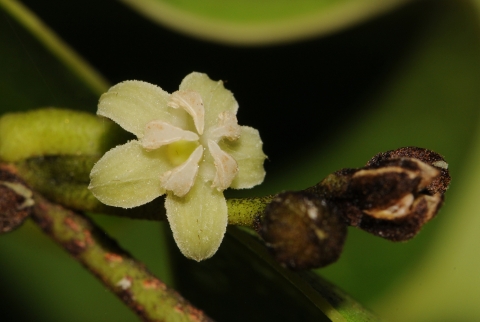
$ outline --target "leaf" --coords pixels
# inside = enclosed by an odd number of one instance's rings
[[[108,86],[107,82],[85,61],[79,56],[66,44],[34,15],[25,7],[16,1],[6,0],[0,0],[0,6],[14,18],[18,20],[26,30],[31,33],[40,43],[23,42],[24,33],[15,27],[15,23],[5,16],[4,26],[4,30],[13,30],[9,33],[3,33],[3,40],[12,41],[12,37],[16,38],[13,43],[16,43],[21,46],[9,46],[1,47],[13,51],[17,50],[19,55],[10,56],[8,50],[3,56],[9,59],[4,59],[2,63],[10,68],[1,70],[10,71],[12,67],[23,66],[25,62],[30,61],[36,68],[32,70],[32,65],[27,64],[25,68],[28,72],[36,76],[44,74],[43,82],[46,83],[41,87],[50,89],[52,96],[60,94],[62,87],[58,87],[61,83],[55,82],[58,93],[50,83],[55,81],[46,78],[49,77],[47,70],[61,63],[74,73],[75,77],[61,72],[56,76],[66,82],[63,89],[66,89],[77,82],[82,82],[83,86],[78,86],[76,91],[71,91],[80,95],[80,97],[94,93],[99,94],[105,91]],[[50,56],[44,54],[46,50],[50,51],[56,58],[53,62]],[[28,57],[28,50],[37,51],[36,55]],[[26,74],[16,70],[17,77],[27,76]],[[81,93],[79,89],[84,86],[88,92]],[[39,44],[46,47],[43,50],[38,47]],[[64,92],[62,96],[66,94],[71,99],[69,92]],[[5,72],[4,76],[12,76]]]
[[[275,1],[231,0],[205,0],[200,2],[193,0],[121,0],[125,3],[149,18],[159,23],[193,36],[225,43],[252,45],[261,45],[302,39],[334,32],[358,23],[371,17],[392,9],[410,0],[303,0],[299,1],[279,0]]]
[[[475,284],[477,275],[472,274],[465,261],[439,271],[439,262],[448,263],[452,257],[445,249],[445,243],[453,245],[463,245],[462,252],[472,254],[476,252],[473,241],[469,246],[464,242],[469,238],[475,241],[473,232],[457,231],[459,235],[450,235],[449,227],[463,226],[471,217],[472,222],[478,211],[461,204],[459,198],[473,183],[474,164],[480,164],[478,158],[470,157],[476,134],[479,128],[480,97],[478,89],[480,82],[480,39],[478,29],[479,19],[471,3],[454,1],[427,1],[407,11],[409,15],[420,14],[423,18],[423,23],[417,26],[414,39],[408,44],[408,53],[398,60],[395,68],[381,78],[377,86],[363,94],[367,96],[362,104],[356,103],[357,114],[350,110],[355,119],[344,121],[340,117],[329,138],[319,137],[302,153],[275,173],[270,172],[269,176],[274,178],[273,186],[302,188],[311,185],[330,172],[343,167],[356,167],[363,164],[376,153],[404,146],[419,146],[435,150],[446,157],[453,178],[451,188],[447,191],[445,209],[414,239],[404,244],[395,244],[352,229],[346,242],[345,251],[338,263],[320,271],[322,275],[348,291],[354,297],[389,319],[436,321],[448,313],[439,309],[438,305],[449,309],[468,318],[459,320],[476,320],[480,315],[478,307],[462,305],[453,310],[453,303],[470,303],[466,285]],[[453,291],[446,291],[446,286],[441,281],[449,282],[454,271],[463,271],[462,277],[457,277],[458,288],[451,285]],[[444,302],[451,294],[457,294],[456,300],[442,306],[433,300],[441,297]],[[401,294],[402,306],[395,302],[397,293]],[[328,139],[327,149],[315,150],[315,146],[323,146]],[[429,275],[434,273],[437,279],[435,284]],[[436,253],[436,261],[431,260],[430,253]],[[400,306],[406,308],[404,313],[397,311]],[[426,289],[423,279],[431,281]],[[383,299],[386,295],[389,299],[388,307]],[[321,124],[327,127],[330,120],[325,120]],[[286,173],[290,175],[283,177],[277,173]],[[409,280],[412,275],[416,277],[410,284]],[[412,296],[418,292],[424,296]],[[421,319],[412,312],[421,314]],[[406,309],[411,305],[415,310]],[[461,197],[464,203],[467,197]],[[408,283],[408,289],[402,289]]]
[[[408,278],[402,277],[393,285],[399,290],[389,294],[378,301],[377,306],[380,313],[384,314],[397,308],[408,305],[409,310],[400,312],[392,321],[405,321],[412,318],[425,321],[452,321],[456,320],[469,321],[479,320],[480,310],[472,299],[480,298],[480,280],[479,276],[480,262],[475,254],[477,247],[480,243],[480,236],[477,231],[480,221],[477,198],[480,187],[480,121],[477,114],[476,129],[468,132],[472,141],[466,154],[463,158],[462,168],[457,179],[457,183],[450,200],[445,206],[445,215],[450,215],[439,226],[435,236],[434,247],[417,264],[417,268],[409,274]],[[471,2],[476,8],[467,8],[477,15],[476,28],[480,23],[480,0],[475,0]],[[480,36],[477,30],[477,43]],[[450,296],[455,293],[461,296]]]
[[[77,108],[93,111],[99,96],[109,85],[91,67],[64,43],[35,16],[18,2],[9,0],[0,0],[0,6],[2,10],[1,29],[0,42],[2,46],[0,65],[1,72],[0,77],[0,96],[2,100],[2,108],[8,111],[29,109],[33,107],[42,107],[51,106]]]
[[[399,307],[410,307],[404,312],[399,312],[392,321],[407,321],[411,319],[426,321],[476,321],[480,315],[480,311],[477,304],[472,299],[480,298],[480,277],[478,273],[480,269],[480,261],[476,253],[480,240],[480,236],[477,230],[480,224],[480,219],[478,207],[478,195],[480,188],[480,124],[477,119],[478,125],[472,147],[466,156],[465,169],[458,178],[460,183],[452,193],[452,198],[445,208],[443,216],[448,216],[438,227],[433,244],[417,264],[416,269],[411,272],[407,278],[403,277],[396,281],[393,287],[397,289],[378,301],[378,311],[385,315]]]
[[[224,241],[217,254],[209,260],[199,263],[193,263],[177,255],[174,260],[177,282],[180,291],[211,313],[212,317],[219,321],[291,321],[295,320],[304,321],[334,321],[338,322],[355,321],[380,321],[377,317],[357,303],[342,291],[312,272],[295,273],[282,267],[268,254],[264,245],[258,238],[242,229],[230,227]]]

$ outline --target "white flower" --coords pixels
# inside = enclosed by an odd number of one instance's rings
[[[211,257],[217,250],[223,238],[227,224],[227,205],[222,191],[229,187],[239,189],[252,187],[262,182],[265,175],[263,164],[265,157],[258,131],[250,127],[238,125],[236,117],[238,105],[231,92],[225,89],[221,81],[211,81],[206,74],[192,73],[184,78],[178,91],[169,94],[156,86],[142,81],[128,81],[117,84],[101,96],[97,114],[110,118],[128,131],[136,135],[138,139],[116,147],[109,151],[96,163],[91,172],[91,182],[89,188],[100,201],[108,205],[129,208],[144,204],[166,193],[166,203],[167,217],[177,244],[184,255],[198,261]]]

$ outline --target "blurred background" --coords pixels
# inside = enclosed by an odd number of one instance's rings
[[[417,237],[406,243],[392,243],[351,228],[341,260],[318,273],[342,288],[362,304],[390,321],[480,321],[480,280],[479,275],[480,215],[476,202],[480,196],[480,23],[479,1],[455,0],[394,0],[266,1],[260,5],[252,1],[175,1],[159,0],[97,1],[23,0],[24,4],[111,84],[130,79],[144,80],[158,85],[169,92],[176,90],[183,77],[192,71],[206,72],[213,80],[222,79],[240,104],[238,122],[259,129],[268,159],[266,163],[267,176],[264,184],[252,190],[227,192],[230,197],[257,196],[312,186],[330,173],[341,168],[362,166],[376,153],[405,146],[418,146],[434,150],[446,157],[453,180],[443,210]],[[2,321],[135,321],[136,317],[79,265],[28,221],[21,229],[0,237],[0,308]],[[95,113],[100,87],[83,78],[67,60],[63,60],[24,26],[29,24],[9,9],[8,0],[0,0],[0,109],[2,113],[48,106],[79,109]],[[94,219],[125,248],[141,260],[159,277],[172,284],[174,272],[171,267],[162,224],[96,215]]]

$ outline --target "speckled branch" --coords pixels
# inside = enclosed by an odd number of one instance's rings
[[[194,307],[190,303],[148,271],[142,263],[133,258],[85,216],[52,203],[37,194],[34,198],[35,204],[31,217],[43,230],[47,234],[62,246],[96,276],[144,321],[213,321],[200,310]]]

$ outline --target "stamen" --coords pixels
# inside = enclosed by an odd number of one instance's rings
[[[199,145],[195,150],[190,156],[187,161],[171,170],[166,172],[160,177],[161,187],[165,189],[173,192],[176,196],[181,197],[185,196],[189,192],[193,185],[199,168],[198,164],[203,154],[203,146]]]
[[[191,141],[195,141],[199,140],[198,135],[190,131],[187,131],[164,122],[157,120],[147,123],[145,131],[144,136],[141,140],[141,144],[145,149],[150,150],[156,149],[160,147],[180,140]]]
[[[200,135],[203,134],[204,126],[204,108],[202,99],[200,94],[194,91],[177,91],[171,94],[169,102],[166,104],[170,107],[175,108],[182,108],[188,113],[192,116],[197,131]]]
[[[213,181],[212,186],[218,189],[216,190],[222,191],[226,189],[230,186],[238,171],[238,165],[236,161],[227,153],[222,150],[215,141],[209,140],[208,143],[209,150],[214,159],[214,164],[216,169],[216,173]]]
[[[227,111],[223,111],[225,112],[220,113],[218,117],[218,125],[213,128],[211,132],[211,138],[215,141],[217,141],[224,137],[230,140],[235,140],[239,138],[241,133],[241,128],[238,124],[238,122],[235,114]]]

